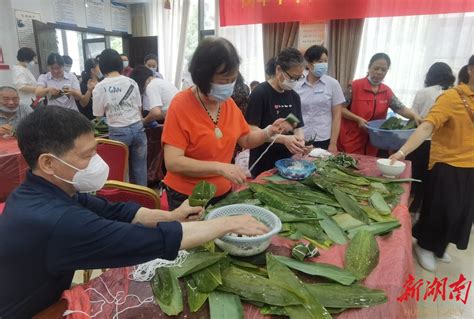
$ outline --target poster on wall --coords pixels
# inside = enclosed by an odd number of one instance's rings
[[[129,14],[127,5],[122,4],[114,2],[112,2],[111,5],[111,15],[112,31],[124,32],[128,33],[129,29]]]
[[[75,10],[76,10],[75,5],[76,0],[54,0],[54,11],[55,21],[58,23],[73,25],[77,25]]]
[[[319,22],[305,23],[300,23],[299,31],[298,36],[298,49],[304,52],[307,49],[313,45],[323,45],[326,40],[326,21],[317,21]]]
[[[104,0],[86,0],[86,14],[87,26],[92,28],[105,29],[105,21],[104,17],[105,13],[105,5]]]
[[[41,21],[41,17],[39,13],[25,11],[19,10],[15,10],[15,14],[17,34],[19,42],[19,47],[25,47],[34,48],[36,47],[34,34],[33,29],[33,20]]]

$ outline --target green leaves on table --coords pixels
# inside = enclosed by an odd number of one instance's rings
[[[366,230],[359,230],[352,240],[350,242],[346,250],[345,257],[345,269],[350,272],[359,280],[365,279],[377,265],[379,260],[379,248],[374,235]]]
[[[196,206],[200,206],[205,207],[209,201],[213,198],[216,192],[216,188],[214,184],[209,183],[205,181],[200,181],[193,189],[191,196],[189,198],[188,197],[190,206],[194,207]]]
[[[199,292],[197,287],[192,277],[189,276],[184,278],[186,286],[187,294],[187,299],[189,307],[192,313],[193,312],[197,312],[204,304],[208,298],[210,294],[206,293]]]
[[[211,319],[240,319],[244,318],[243,309],[240,299],[237,295],[230,293],[215,290],[217,291],[210,292],[209,297],[210,315]]]
[[[183,307],[182,292],[179,283],[178,279],[171,268],[163,267],[157,269],[154,277],[151,282],[153,292],[156,301],[160,307],[162,311],[168,315],[177,315],[183,311]]]
[[[334,194],[338,202],[344,210],[344,211],[350,215],[354,218],[361,221],[366,224],[370,223],[368,217],[364,211],[354,199],[347,195],[343,192],[335,188],[334,190]]]
[[[282,256],[274,256],[275,259],[282,263],[291,268],[310,275],[323,277],[337,282],[344,285],[349,285],[355,281],[356,277],[350,272],[333,265],[322,263],[310,263],[298,261],[294,259]]]

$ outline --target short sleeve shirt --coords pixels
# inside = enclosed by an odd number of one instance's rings
[[[445,163],[455,167],[474,168],[474,125],[458,93],[455,89],[450,89],[440,96],[424,120],[434,125],[430,153],[429,170],[437,163]],[[463,84],[458,86],[464,93],[468,102],[468,106],[474,111],[474,92],[470,90],[469,86]]]
[[[267,82],[263,82],[256,87],[249,96],[248,104],[245,116],[248,123],[263,129],[279,118],[285,118],[291,113],[297,117],[300,121],[296,128],[300,128],[304,126],[303,115],[302,117],[300,97],[296,92],[292,90],[279,93]],[[254,168],[251,172],[254,177],[262,172],[273,168],[276,160],[293,156],[284,145],[274,143]],[[251,166],[264,151],[268,147],[269,143],[266,143],[256,148],[250,150],[249,166]]]
[[[221,104],[221,109],[217,126],[222,132],[222,138],[217,138],[215,132],[215,126],[204,107],[200,104],[191,88],[178,93],[172,101],[166,116],[162,138],[162,143],[170,145],[183,150],[186,157],[202,161],[212,161],[230,164],[238,138],[249,134],[250,129],[239,109],[231,97]],[[190,195],[194,187],[199,181],[204,180],[215,185],[217,189],[216,196],[223,195],[231,189],[231,182],[221,176],[189,177],[168,171],[164,179],[165,184],[171,188],[183,194]]]
[[[137,83],[132,79],[121,75],[116,77],[106,78],[96,85],[93,91],[93,112],[94,116],[106,116],[108,125],[114,127],[124,127],[138,122],[142,120],[141,111],[142,102],[139,89]]]
[[[57,79],[53,78],[51,72],[40,75],[37,82],[37,85],[45,88],[49,87],[53,87],[61,91],[65,86],[69,86],[71,89],[80,90],[79,82],[74,74],[69,73],[65,71],[62,79]],[[60,95],[56,96],[48,96],[48,105],[52,105],[59,106],[74,110],[79,111],[76,104],[75,100],[73,96]]]
[[[341,86],[337,80],[327,75],[323,75],[313,86],[307,80],[299,82],[295,90],[299,94],[301,101],[301,107],[305,125],[304,127],[305,139],[312,139],[316,135],[315,141],[324,141],[330,139],[331,135],[332,119],[332,108],[345,102],[345,98]]]
[[[145,92],[147,100],[146,107],[144,101],[144,110],[149,111],[155,107],[160,107],[163,112],[166,113],[173,98],[178,92],[175,86],[171,83],[162,79],[158,78],[153,78],[148,85]]]
[[[13,83],[14,87],[18,90],[18,94],[20,99],[20,104],[29,105],[30,106],[37,96],[33,93],[26,93],[19,90],[25,86],[32,86],[34,87],[38,84],[34,76],[29,69],[21,65],[16,65],[12,67],[13,75]]]

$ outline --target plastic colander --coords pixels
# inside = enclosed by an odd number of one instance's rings
[[[221,217],[238,215],[249,214],[267,226],[270,230],[268,233],[257,236],[246,236],[238,237],[237,235],[227,234],[215,240],[216,245],[227,252],[231,255],[240,256],[250,256],[258,254],[264,251],[269,245],[272,237],[280,231],[282,226],[280,219],[273,213],[266,209],[257,206],[245,204],[234,204],[217,208],[209,213],[206,217],[206,220],[214,219]]]

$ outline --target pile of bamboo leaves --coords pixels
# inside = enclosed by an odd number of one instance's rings
[[[266,265],[257,265],[229,257],[224,253],[208,251],[203,249],[192,251],[183,265],[170,268],[158,268],[151,283],[156,302],[164,313],[171,316],[180,314],[184,308],[184,303],[187,302],[191,312],[198,312],[208,300],[211,319],[240,319],[244,317],[242,302],[249,303],[259,307],[262,314],[284,315],[297,319],[331,318],[331,313],[339,313],[347,309],[368,307],[384,303],[388,300],[383,290],[368,289],[355,281],[364,278],[378,261],[378,247],[364,244],[363,239],[356,244],[365,247],[369,254],[367,258],[348,260],[356,254],[361,254],[360,250],[346,256],[346,264],[352,271],[327,264],[302,262],[290,258],[266,253]],[[326,282],[315,283],[305,283],[296,274],[303,273]],[[187,300],[183,301],[183,292],[179,281],[183,281],[186,290]],[[369,266],[364,262],[370,257],[373,261]],[[374,237],[368,232],[364,232],[369,236]],[[364,263],[360,264],[361,259]]]
[[[330,247],[333,243],[344,244],[360,230],[366,230],[375,235],[385,235],[401,225],[392,212],[393,207],[397,205],[404,191],[400,183],[413,180],[409,179],[396,180],[374,177],[366,177],[352,170],[344,168],[328,161],[321,161],[316,162],[318,169],[316,173],[305,180],[300,182],[287,182],[283,183],[269,182],[263,184],[251,183],[248,189],[230,195],[209,209],[212,209],[230,204],[243,203],[256,205],[264,207],[276,214],[281,219],[283,226],[280,235],[285,236],[293,240],[305,239],[319,247],[325,248]]]

